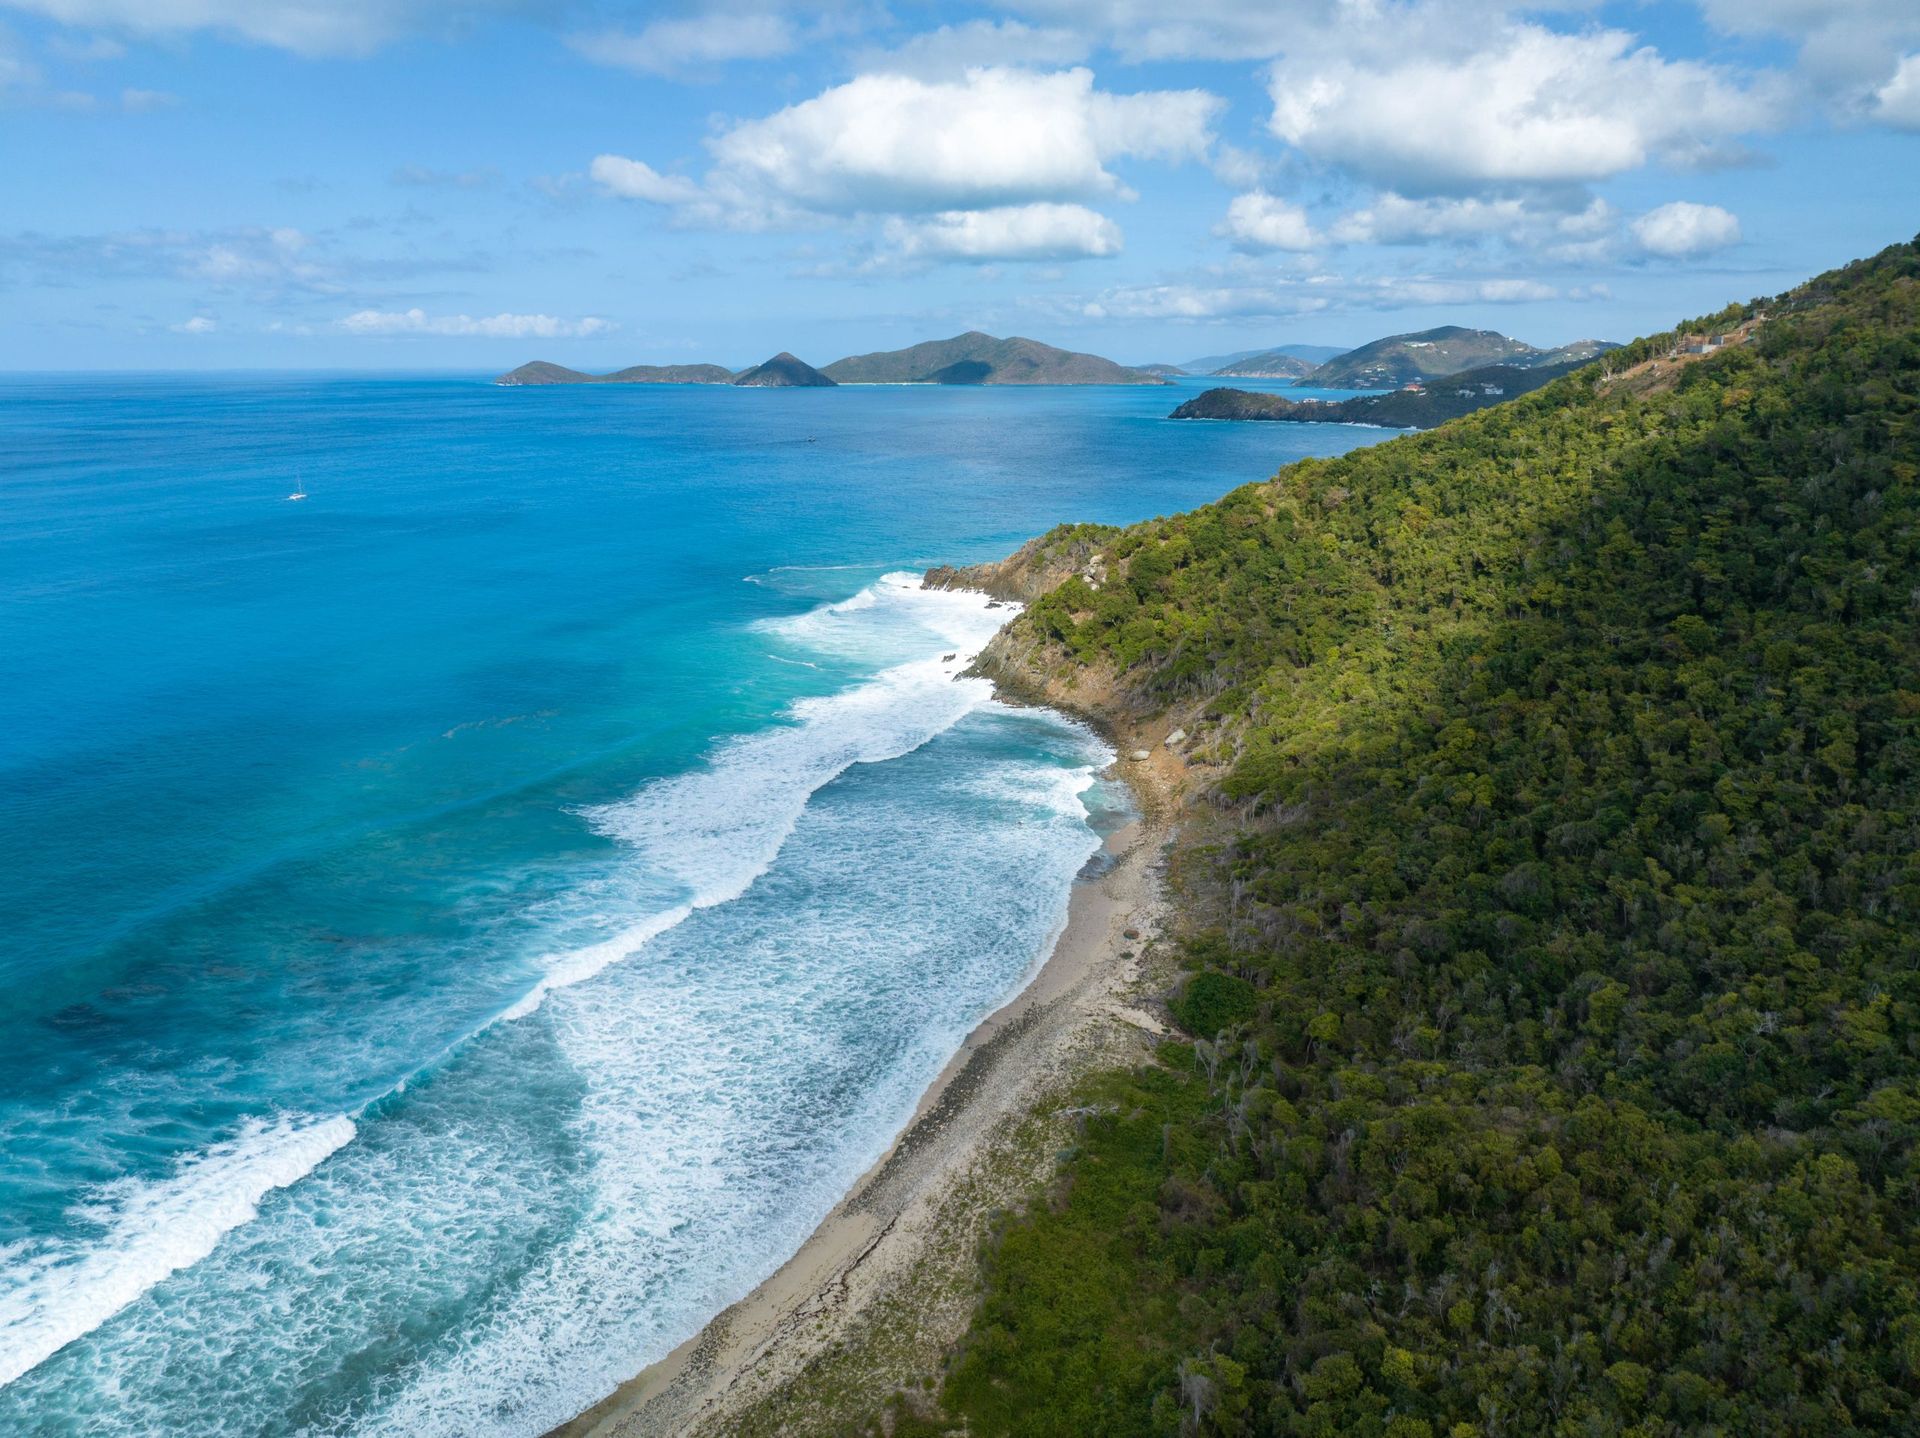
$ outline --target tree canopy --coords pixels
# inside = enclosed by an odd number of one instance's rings
[[[940,1415],[900,1423],[974,1434],[1298,1434],[1363,1438],[1920,1432],[1920,394],[1920,253],[1907,245],[1684,329],[1720,331],[1757,320],[1750,341],[1682,365],[1672,335],[1651,337],[1525,397],[1340,459],[1304,461],[1192,513],[1119,530],[1062,532],[1105,550],[1106,581],[1061,583],[1017,621],[1038,665],[1103,668],[1138,706],[1177,710],[1215,774],[1211,867],[1189,889],[1188,977],[1169,1005],[1187,1032],[1140,1071],[1098,1077],[1083,1138],[1051,1201],[1009,1223],[993,1249],[978,1319],[944,1382]]]

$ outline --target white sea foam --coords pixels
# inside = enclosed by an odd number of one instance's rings
[[[797,1206],[775,1223],[760,1208],[789,1155],[760,1156],[751,1183],[712,1147],[763,1143],[781,1127],[769,1113],[737,1109],[742,1074],[832,1069],[844,1060],[827,1041],[815,984],[778,997],[744,974],[737,992],[690,994],[687,1012],[677,1011],[679,986],[639,982],[570,1012],[562,1022],[578,1073],[593,1075],[587,1121],[603,1182],[620,1173],[602,1200],[624,1213],[613,1231],[664,1245],[699,1212],[707,1240],[755,1231],[751,1249],[675,1255],[676,1291],[646,1293],[654,1308],[637,1333],[632,1316],[597,1304],[581,1276],[547,1270],[543,1296],[521,1317],[495,1313],[485,1324],[507,1349],[527,1340],[578,1365],[599,1333],[618,1330],[649,1348],[687,1330],[778,1262],[867,1160],[965,1029],[956,1021],[919,1042],[935,1046],[880,1084],[809,1165],[809,1178],[779,1201]],[[495,1020],[531,1015],[553,991],[571,988],[629,958],[696,913],[741,897],[775,862],[819,790],[854,766],[907,756],[991,701],[991,685],[959,674],[1011,613],[971,593],[921,590],[918,574],[894,573],[850,597],[761,627],[778,643],[880,671],[838,693],[796,701],[779,725],[717,743],[703,768],[653,782],[628,799],[585,811],[587,822],[630,849],[648,890],[672,898],[603,940],[549,954],[537,985]],[[297,1182],[356,1135],[352,1119],[256,1121],[235,1138],[183,1160],[164,1181],[106,1185],[75,1218],[95,1235],[58,1250],[0,1252],[0,1387],[110,1318],[160,1281],[209,1257],[224,1235],[255,1218],[263,1195]],[[1038,768],[1003,781],[1002,798],[1039,806],[1050,822],[1073,820],[1091,770]],[[392,1210],[384,1182],[369,1187],[367,1216],[350,1219],[341,1202],[362,1186],[343,1177],[294,1211],[319,1203],[346,1226],[330,1241],[323,1224],[296,1246],[308,1259]],[[532,1383],[556,1418],[623,1375],[588,1362],[554,1385]],[[713,1042],[726,1011],[762,1008],[753,1054]],[[625,1053],[637,1026],[673,1059],[666,1070]],[[852,955],[874,941],[855,925],[825,947]],[[617,1254],[597,1250],[571,1256],[605,1281]],[[165,1350],[171,1316],[129,1343]],[[452,1405],[452,1396],[421,1374],[409,1393]],[[206,1285],[232,1290],[257,1280],[201,1269]],[[674,1094],[671,1111],[634,1104],[649,1088]],[[871,840],[849,857],[843,886],[868,865]],[[499,1402],[495,1381],[468,1369],[462,1381]],[[1017,896],[1012,908],[1062,901],[1039,890]],[[468,1355],[484,1370],[501,1352],[489,1342]],[[264,1232],[240,1244],[243,1255],[276,1241]],[[342,1160],[384,1172],[391,1156]],[[202,1335],[208,1344],[233,1346],[238,1335]],[[407,1208],[430,1211],[427,1195],[412,1193]],[[607,1283],[628,1304],[642,1297]],[[455,1432],[440,1423],[413,1431]]]
[[[82,1248],[70,1244],[16,1245],[0,1257],[0,1385],[5,1385],[108,1319],[167,1276],[208,1256],[224,1234],[254,1218],[261,1198],[304,1177],[354,1136],[355,1127],[347,1117],[287,1119],[250,1121],[236,1137],[182,1160],[168,1178],[152,1183],[127,1178],[104,1185],[71,1217],[104,1232]]]
[[[548,956],[541,981],[501,1016],[511,1020],[534,1012],[550,991],[582,982],[630,955],[695,911],[738,898],[773,863],[813,794],[855,764],[881,762],[912,752],[992,698],[991,683],[959,675],[1010,615],[1006,607],[990,611],[982,594],[922,589],[918,574],[894,571],[851,597],[761,626],[789,642],[819,651],[874,659],[951,644],[949,653],[897,663],[837,694],[797,700],[781,725],[722,741],[702,769],[653,782],[629,799],[584,811],[593,827],[631,847],[649,870],[679,886],[683,900],[605,940]]]

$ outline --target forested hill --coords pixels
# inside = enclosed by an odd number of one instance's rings
[[[1059,1189],[997,1242],[979,1315],[931,1411],[897,1430],[973,1434],[1632,1435],[1920,1433],[1920,418],[1920,258],[1902,245],[1766,303],[1752,341],[1682,366],[1658,336],[1518,400],[1339,459],[1304,461],[1191,514],[1120,530],[1057,530],[1040,550],[1101,556],[1103,585],[1071,577],[1033,605],[995,652],[1007,678],[1179,718],[1215,791],[1181,871],[1196,927],[1172,1011],[1191,1039],[1162,1044],[1154,1067],[1104,1079]],[[1739,306],[1694,328],[1719,332],[1756,315]]]

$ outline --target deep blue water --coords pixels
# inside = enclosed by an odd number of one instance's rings
[[[1092,736],[1048,714],[1005,709],[955,673],[1004,616],[976,597],[919,592],[919,568],[998,555],[1062,519],[1122,522],[1193,506],[1290,460],[1384,438],[1377,430],[1166,422],[1181,389],[501,389],[471,377],[0,378],[0,1384],[0,1433],[527,1435],[567,1417],[674,1344],[779,1264],[891,1137],[967,1030],[1022,983],[1063,919],[1070,882],[1125,799],[1098,776],[1110,757]]]

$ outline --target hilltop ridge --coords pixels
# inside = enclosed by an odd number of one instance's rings
[[[841,384],[966,384],[970,385],[1109,384],[1165,384],[1161,376],[1125,366],[1099,356],[1064,350],[1022,337],[1001,338],[975,330],[944,340],[923,342],[904,349],[850,356],[826,366],[823,372]]]
[[[1078,1115],[1056,1186],[1006,1223],[987,1260],[972,1329],[929,1396],[893,1399],[897,1430],[920,1435],[1175,1431],[1443,1435],[1503,1433],[1914,1433],[1920,1426],[1920,639],[1920,249],[1904,243],[1756,305],[1735,305],[1429,432],[1285,469],[1187,514],[1131,526],[1062,525],[979,579],[1031,602],[986,651],[980,668],[1014,693],[1065,707],[1178,756],[1185,781],[1177,981],[1155,1011],[1176,1026],[1145,1063],[1091,1079],[1065,1110]]]

